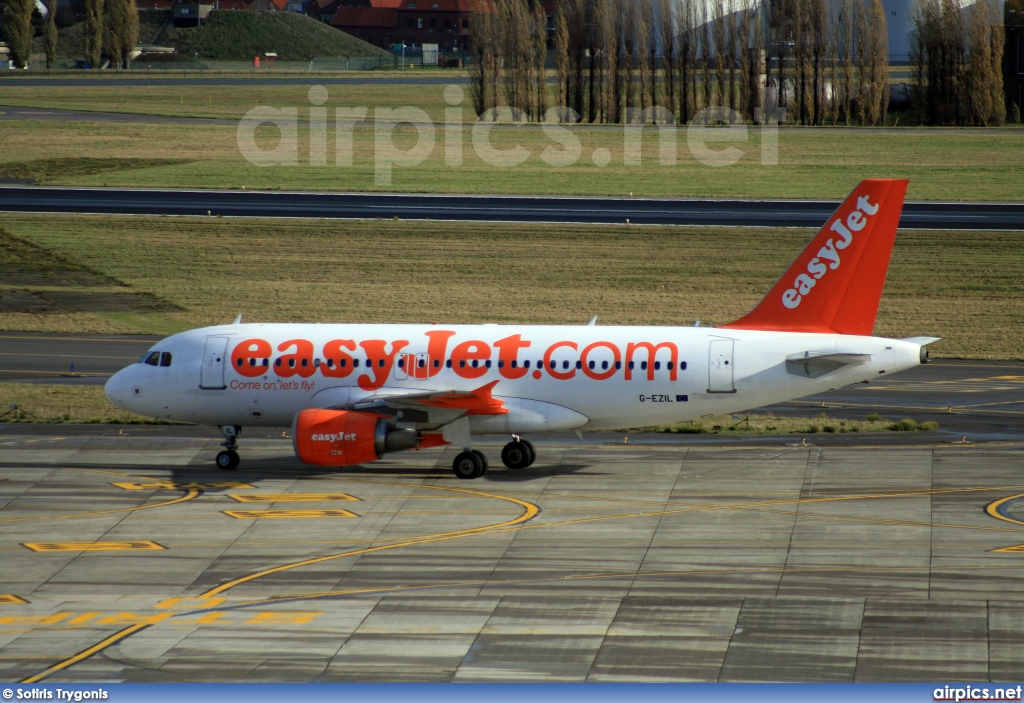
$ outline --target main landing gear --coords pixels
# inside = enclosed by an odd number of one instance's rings
[[[488,471],[488,461],[485,455],[477,450],[467,450],[458,454],[453,463],[453,471],[458,479],[474,479],[482,477]],[[532,443],[519,437],[515,437],[513,441],[507,444],[502,451],[502,461],[507,468],[514,469],[524,469],[533,464],[536,459],[536,451]]]
[[[237,439],[240,434],[241,426],[226,425],[221,427],[226,440],[220,445],[226,448],[218,454],[215,461],[218,468],[225,470],[234,470],[239,466],[240,460],[239,456],[236,450],[238,445]]]

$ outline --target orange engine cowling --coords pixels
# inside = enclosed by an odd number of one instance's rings
[[[388,425],[386,416],[365,412],[322,409],[308,409],[297,414],[293,426],[293,442],[296,455],[302,462],[313,465],[346,466],[376,461],[385,453],[415,448],[419,445],[419,433],[415,430],[398,428]]]

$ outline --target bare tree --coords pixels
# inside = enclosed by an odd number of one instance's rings
[[[684,124],[688,123],[696,102],[696,73],[694,68],[696,35],[694,28],[694,5],[693,0],[677,0],[677,22],[679,41],[678,60],[680,79],[679,83],[680,101],[680,121]]]
[[[85,12],[86,18],[85,22],[86,58],[92,68],[96,69],[100,68],[103,46],[104,24],[104,0],[85,0]]]
[[[55,68],[57,59],[57,46],[58,36],[55,19],[55,15],[57,10],[57,0],[45,0],[45,4],[47,11],[46,26],[44,34],[44,40],[46,59],[46,64],[48,69]]]
[[[845,123],[849,127],[853,114],[853,103],[855,92],[855,44],[857,21],[857,0],[842,0],[840,19],[842,44],[842,89],[843,111]]]
[[[653,48],[651,39],[652,27],[651,7],[649,2],[642,2],[636,7],[634,28],[636,57],[635,61],[638,71],[638,100],[634,100],[634,106],[638,104],[641,111],[654,104],[654,100],[649,101],[650,92],[655,82],[652,75],[651,54],[649,49]]]
[[[546,63],[548,43],[547,28],[547,18],[542,5],[539,3],[534,6],[532,28],[535,93],[537,121],[541,121],[547,109],[547,76]]]
[[[485,0],[476,0],[471,17],[471,51],[473,59],[469,68],[470,82],[470,92],[476,114],[481,116],[494,106],[492,86],[493,80],[492,73],[496,72],[496,49],[494,40],[495,28],[494,7]]]
[[[696,21],[699,29],[699,60],[703,85],[703,108],[709,107],[713,104],[711,64],[711,30],[710,25],[711,19],[708,12],[707,4],[701,0],[696,0],[699,4]]]
[[[564,4],[557,9],[555,17],[555,32],[553,40],[553,54],[557,81],[556,98],[557,105],[561,107],[568,105],[568,90],[570,71],[570,64],[569,47],[570,39],[567,16],[567,9]],[[559,119],[565,121],[564,113]]]
[[[658,13],[662,59],[663,90],[665,107],[675,116],[679,114],[676,84],[677,70],[677,24],[672,0],[658,0]]]
[[[600,25],[601,41],[604,56],[603,69],[605,75],[604,84],[604,121],[614,123],[620,120],[619,53],[621,46],[621,30],[619,20],[619,8],[615,0],[599,0],[600,13],[597,18]]]
[[[134,0],[106,0],[106,10],[104,42],[113,67],[127,69],[130,63],[132,52],[138,40],[139,21],[137,8]]]
[[[10,59],[18,69],[27,67],[31,55],[33,38],[32,15],[34,8],[33,0],[3,0],[3,36],[8,46]]]

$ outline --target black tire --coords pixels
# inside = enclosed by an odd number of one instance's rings
[[[517,470],[526,468],[531,463],[533,456],[529,448],[526,444],[520,441],[513,441],[506,444],[501,453],[502,461],[507,468]]]
[[[526,464],[526,468],[532,466],[535,462],[537,458],[537,454],[536,450],[534,446],[530,441],[525,439],[520,439],[521,443],[526,446],[529,451],[530,457],[528,463]]]
[[[221,451],[216,458],[216,465],[222,470],[234,470],[239,466],[240,460],[239,456],[235,451]]]
[[[483,466],[483,471],[481,475],[485,475],[489,467],[489,463],[487,458],[485,454],[478,450],[472,450],[472,453],[478,457],[481,461]]]
[[[457,478],[466,480],[479,478],[485,471],[484,465],[479,456],[475,453],[471,451],[465,451],[457,455],[453,463],[453,471]]]

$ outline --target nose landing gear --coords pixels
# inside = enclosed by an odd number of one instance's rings
[[[215,461],[218,468],[224,470],[234,470],[239,466],[240,460],[239,456],[236,450],[238,445],[237,439],[241,431],[241,426],[226,425],[221,427],[226,440],[220,445],[226,448],[218,454]]]

